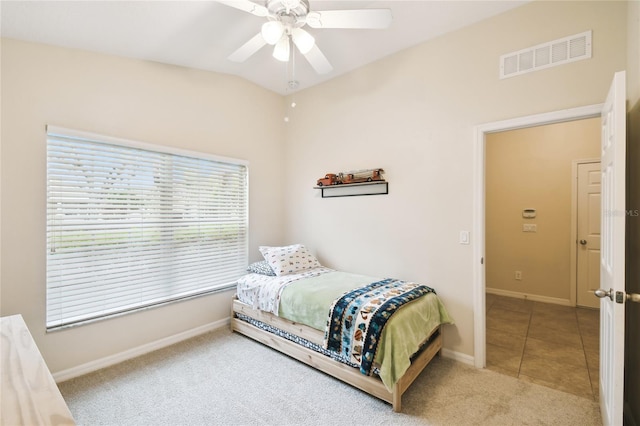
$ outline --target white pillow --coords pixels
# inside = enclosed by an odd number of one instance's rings
[[[278,247],[260,246],[259,250],[277,276],[293,274],[301,271],[313,269],[321,266],[318,260],[301,244],[295,244],[290,246]]]

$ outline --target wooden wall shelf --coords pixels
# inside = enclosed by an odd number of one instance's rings
[[[313,187],[316,189],[320,189],[322,198],[369,195],[379,195],[388,194],[388,181],[375,181],[369,182],[321,186]]]

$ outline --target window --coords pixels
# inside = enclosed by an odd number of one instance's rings
[[[248,218],[248,171],[246,162],[193,153],[48,126],[47,131],[47,278],[46,327],[52,329],[191,297],[231,287],[247,266]]]

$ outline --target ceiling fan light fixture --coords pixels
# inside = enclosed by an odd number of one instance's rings
[[[279,21],[269,21],[262,25],[261,32],[262,36],[267,43],[271,45],[275,45],[282,37],[285,31],[284,25]]]
[[[294,28],[292,31],[292,37],[293,41],[302,54],[306,54],[312,49],[315,44],[315,38],[310,34],[306,31],[300,28]]]
[[[290,47],[289,38],[286,34],[280,39],[275,46],[273,53],[273,57],[278,60],[284,62],[288,62],[290,55]]]

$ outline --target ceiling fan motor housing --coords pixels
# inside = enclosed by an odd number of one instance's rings
[[[306,16],[309,12],[310,8],[308,0],[269,0],[266,5],[270,15],[286,24],[290,24],[296,27],[304,25]]]

